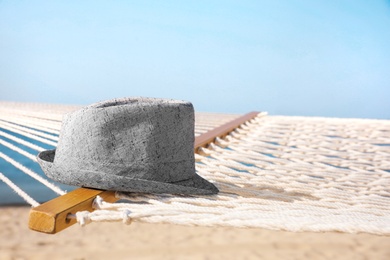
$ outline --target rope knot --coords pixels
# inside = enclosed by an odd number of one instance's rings
[[[95,196],[97,197],[93,200],[92,207],[95,209],[102,209],[104,202],[104,201],[100,196]]]
[[[132,222],[132,220],[130,216],[131,212],[129,209],[124,209],[122,213],[123,223],[127,225],[130,225]]]
[[[81,225],[79,226],[86,226],[84,225],[91,223],[89,222],[93,222],[92,221],[90,217],[90,212],[88,211],[81,211],[76,213],[76,218],[77,222]]]

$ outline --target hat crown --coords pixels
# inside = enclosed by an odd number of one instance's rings
[[[69,114],[64,117],[63,123],[54,161],[55,165],[91,172],[100,172],[132,178],[165,182],[175,182],[189,179],[195,174],[193,146],[194,140],[194,110],[191,102],[164,99],[144,98],[125,98],[96,103]]]

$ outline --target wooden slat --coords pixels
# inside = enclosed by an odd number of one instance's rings
[[[229,134],[231,132],[242,124],[252,119],[257,116],[260,112],[251,112],[249,113],[244,115],[240,117],[225,124],[215,128],[195,138],[194,152],[196,153],[199,147],[207,147],[210,143],[214,142],[215,138],[218,137],[222,138]]]
[[[118,200],[115,196],[115,192],[88,188],[79,188],[64,195],[51,200],[36,207],[31,209],[29,217],[29,228],[33,230],[49,234],[54,234],[76,223],[76,220],[67,218],[69,214],[74,214],[79,211],[93,211],[92,203],[96,196],[101,196],[105,201],[114,202]],[[194,148],[196,153],[199,147],[205,147],[214,141],[216,137],[222,138],[241,125],[257,116],[260,112],[251,112],[212,130],[195,138],[195,143]]]
[[[117,201],[114,191],[108,191],[86,188],[79,188],[66,194],[51,200],[36,207],[30,210],[29,219],[29,228],[33,230],[45,233],[52,234],[56,233],[76,223],[76,220],[67,218],[68,214],[75,214],[79,211],[93,211],[92,204],[96,196],[100,196],[105,200],[111,202]]]

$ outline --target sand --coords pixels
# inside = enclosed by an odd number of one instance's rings
[[[260,229],[246,229],[214,227],[194,227],[160,224],[134,223],[128,226],[121,223],[93,223],[85,227],[75,225],[55,235],[43,234],[27,229],[29,207],[0,207],[0,260],[13,259],[390,259],[390,236],[380,236],[367,234],[323,233],[298,233]]]

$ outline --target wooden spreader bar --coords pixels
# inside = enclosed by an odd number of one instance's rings
[[[76,223],[75,218],[68,218],[69,214],[74,214],[79,211],[83,211],[87,210],[92,212],[94,210],[92,206],[93,201],[97,196],[101,196],[105,201],[114,202],[118,200],[115,196],[115,191],[109,191],[87,188],[79,188],[66,194],[53,199],[30,210],[29,221],[29,228],[36,231],[51,234],[57,233]],[[215,140],[216,136],[222,138],[224,137],[244,123],[256,117],[260,112],[251,112],[223,125],[209,131],[195,138],[194,152],[197,152],[200,147],[206,147]]]
[[[244,115],[238,118],[220,126],[213,129],[195,138],[194,152],[197,153],[197,150],[201,147],[206,147],[215,140],[216,137],[223,138],[244,123],[252,119],[257,116],[260,112],[251,112],[249,113]]]

